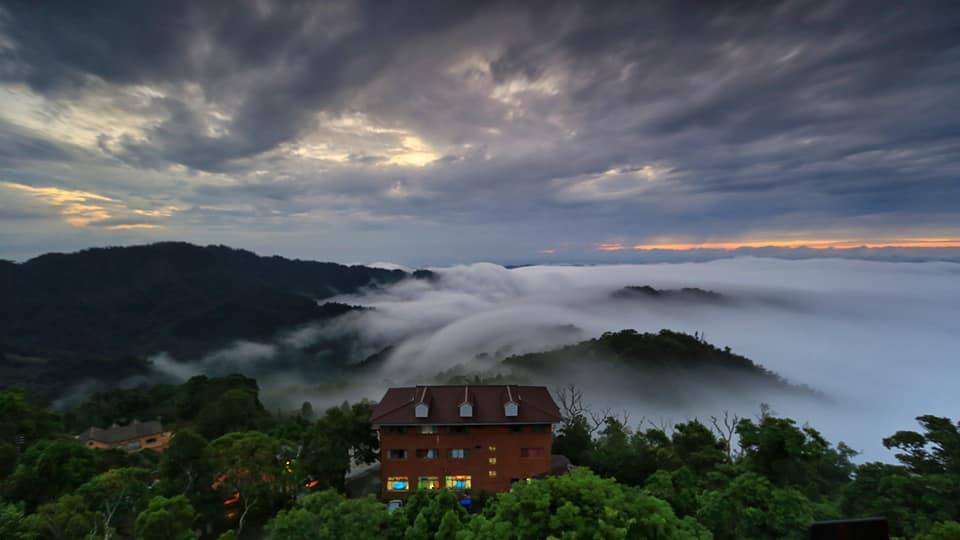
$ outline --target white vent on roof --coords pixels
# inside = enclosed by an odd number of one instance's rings
[[[514,417],[518,416],[518,403],[514,399],[512,395],[511,389],[509,385],[506,387],[508,395],[508,401],[504,405],[504,410],[505,416],[510,417]]]
[[[418,418],[427,418],[429,414],[429,405],[425,403],[418,403],[415,408],[415,416]]]
[[[473,405],[467,402],[465,402],[459,405],[459,415],[462,417],[473,417]]]

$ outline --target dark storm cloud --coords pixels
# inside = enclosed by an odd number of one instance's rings
[[[250,2],[79,3],[75,2],[6,3],[0,21],[0,79],[9,85],[22,85],[52,105],[68,109],[96,96],[140,122],[135,129],[101,133],[97,140],[101,161],[126,170],[177,176],[149,187],[189,209],[178,215],[199,218],[208,207],[212,218],[298,229],[306,216],[370,217],[468,225],[516,222],[525,242],[590,242],[616,236],[638,239],[667,235],[698,238],[806,230],[868,230],[885,221],[892,234],[914,227],[952,232],[960,226],[953,201],[960,200],[960,112],[953,104],[960,99],[960,7],[948,2],[562,2],[558,3],[344,2]],[[1,152],[61,161],[57,143],[17,128],[16,143]],[[95,174],[57,179],[53,183],[86,182],[79,187],[96,191]],[[564,231],[564,238],[532,238],[550,229]],[[0,139],[15,131],[0,123]],[[143,189],[130,174],[130,192]]]

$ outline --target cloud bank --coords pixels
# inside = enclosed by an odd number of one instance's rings
[[[482,260],[523,261],[551,249],[568,260],[599,242],[637,244],[812,238],[869,240],[960,236],[958,177],[960,57],[955,36],[958,6],[948,2],[805,1],[739,2],[419,2],[414,6],[357,0],[325,3],[249,0],[220,4],[177,0],[160,4],[41,2],[0,1],[0,256],[20,258],[46,251],[164,239],[222,243],[298,257],[439,264]],[[73,213],[50,194],[87,194],[98,212]]]

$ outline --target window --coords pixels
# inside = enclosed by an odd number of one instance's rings
[[[526,458],[537,458],[545,456],[545,448],[521,448],[521,457]]]
[[[510,425],[509,428],[510,432],[517,433],[522,432],[523,430],[523,426],[517,425]]]
[[[448,449],[448,457],[452,459],[465,459],[468,454],[467,450],[462,448]]]
[[[491,452],[496,452],[496,446],[494,445],[490,445],[489,447],[488,445],[488,450]]]
[[[126,444],[126,448],[131,450],[140,449],[142,444],[138,441],[134,441]]]
[[[408,478],[404,476],[396,476],[392,477],[388,477],[387,482],[387,487],[389,491],[404,492],[409,490],[409,485]]]
[[[424,489],[435,490],[440,488],[440,481],[438,477],[430,476],[420,476],[418,484],[418,489]]]
[[[494,465],[497,463],[497,458],[495,457],[490,457],[488,460],[489,464]]]
[[[436,459],[438,456],[438,450],[434,448],[429,449],[417,449],[416,454],[418,459]]]
[[[405,427],[403,426],[386,426],[386,432],[389,433],[404,433],[405,431]]]
[[[455,476],[447,476],[445,479],[445,485],[446,489],[461,490],[471,489],[472,484],[470,475],[457,475]]]
[[[407,458],[407,450],[403,449],[388,449],[388,459],[401,460]]]
[[[489,470],[488,472],[488,476],[492,478],[495,478],[497,475],[497,471],[495,470]]]
[[[433,434],[437,433],[437,427],[435,426],[424,425],[419,427],[419,432],[422,434]]]
[[[547,427],[549,427],[545,424],[539,424],[535,425],[531,425],[531,431],[535,433],[543,433],[547,431]]]
[[[460,434],[467,433],[467,427],[465,426],[450,426],[448,429],[450,433],[458,433]]]
[[[157,442],[157,439],[155,438],[148,438],[150,439],[146,439],[145,443],[148,444],[153,444]]]

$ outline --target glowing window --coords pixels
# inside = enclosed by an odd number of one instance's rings
[[[430,476],[427,477],[421,476],[418,483],[418,489],[424,489],[435,490],[440,488],[440,481],[438,477]]]
[[[491,477],[496,477],[497,475],[497,471],[495,470],[489,470],[488,472],[488,476]]]
[[[490,457],[488,460],[488,461],[491,465],[495,465],[497,462],[497,458],[495,457]]]
[[[447,476],[445,479],[445,485],[447,489],[462,490],[471,489],[472,483],[470,475],[457,475],[455,476]]]
[[[409,485],[408,478],[404,476],[397,476],[393,477],[388,477],[387,482],[388,489],[391,491],[401,492],[409,490]]]
[[[465,459],[467,455],[467,450],[462,448],[448,449],[448,457],[451,459]]]
[[[490,452],[496,452],[496,448],[497,449],[495,445],[491,445],[487,447]]]
[[[437,427],[435,426],[428,425],[424,425],[419,427],[419,430],[421,434],[433,434],[437,433]]]

